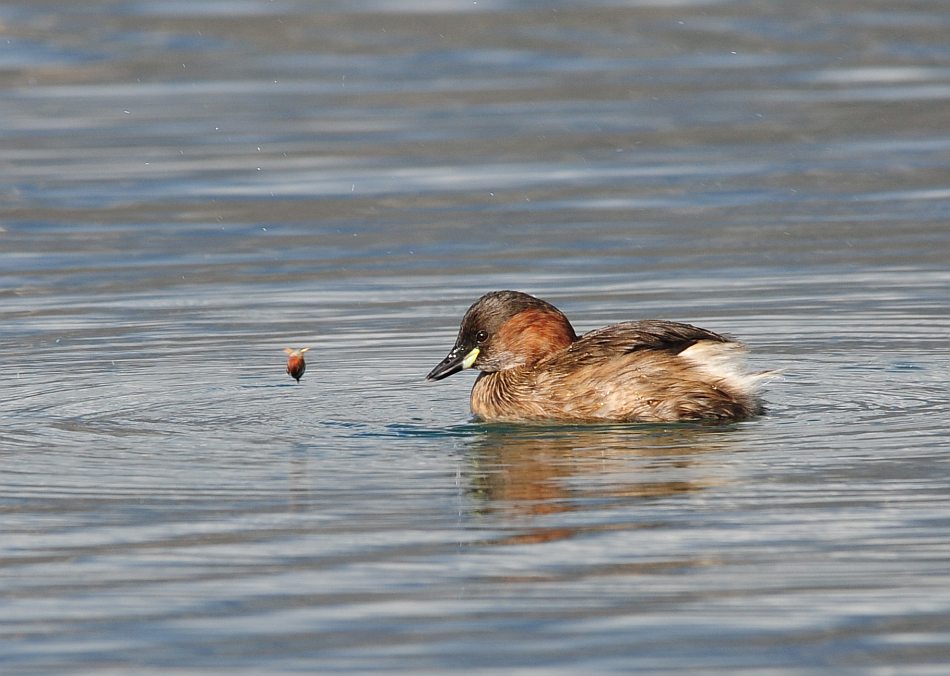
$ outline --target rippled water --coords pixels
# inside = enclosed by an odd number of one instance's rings
[[[947,436],[950,315],[950,14],[944,2],[527,2],[221,1],[31,2],[0,5],[0,524],[0,656],[6,672],[455,670],[719,672],[810,669],[940,674],[950,659],[950,469]],[[728,426],[497,427],[469,420],[470,373],[435,384],[422,380],[450,347],[462,312],[480,293],[500,287],[534,292],[562,307],[580,332],[623,319],[658,317],[688,321],[744,339],[758,368],[785,371],[768,389],[769,413],[759,419]],[[313,346],[300,386],[283,373],[285,345]]]

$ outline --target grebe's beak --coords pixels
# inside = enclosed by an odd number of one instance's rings
[[[470,349],[463,345],[458,345],[449,352],[449,353],[426,377],[427,380],[440,380],[464,369],[472,367],[480,351],[478,347]]]

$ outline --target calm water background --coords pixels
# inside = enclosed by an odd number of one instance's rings
[[[941,0],[809,2],[679,1],[159,1],[69,2],[22,0],[0,4],[0,656],[4,672],[387,670],[716,671],[824,669],[943,673],[950,658],[950,455],[947,441],[950,310],[950,6]],[[432,385],[422,378],[450,347],[463,309],[482,293],[499,287],[531,291],[563,307],[580,331],[623,319],[659,317],[688,321],[744,339],[756,367],[786,370],[768,389],[768,416],[725,427],[500,428],[471,422],[468,411],[469,372]],[[299,386],[284,374],[284,345],[311,345],[310,369]]]

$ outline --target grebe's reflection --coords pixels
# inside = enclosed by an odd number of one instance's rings
[[[468,486],[477,502],[476,512],[500,512],[512,517],[547,515],[591,509],[610,509],[632,500],[660,499],[703,490],[722,481],[721,465],[714,463],[712,454],[732,448],[735,428],[690,426],[522,427],[487,425],[471,444]],[[556,521],[545,520],[546,527],[521,533],[508,541],[533,542],[566,538],[575,535],[579,526],[559,527]]]

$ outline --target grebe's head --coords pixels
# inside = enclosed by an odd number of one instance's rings
[[[476,301],[468,310],[463,318],[455,345],[449,353],[427,376],[427,380],[439,380],[466,368],[473,367],[485,372],[493,372],[535,363],[546,356],[570,345],[577,337],[567,318],[553,305],[525,293],[505,290],[488,293]]]

